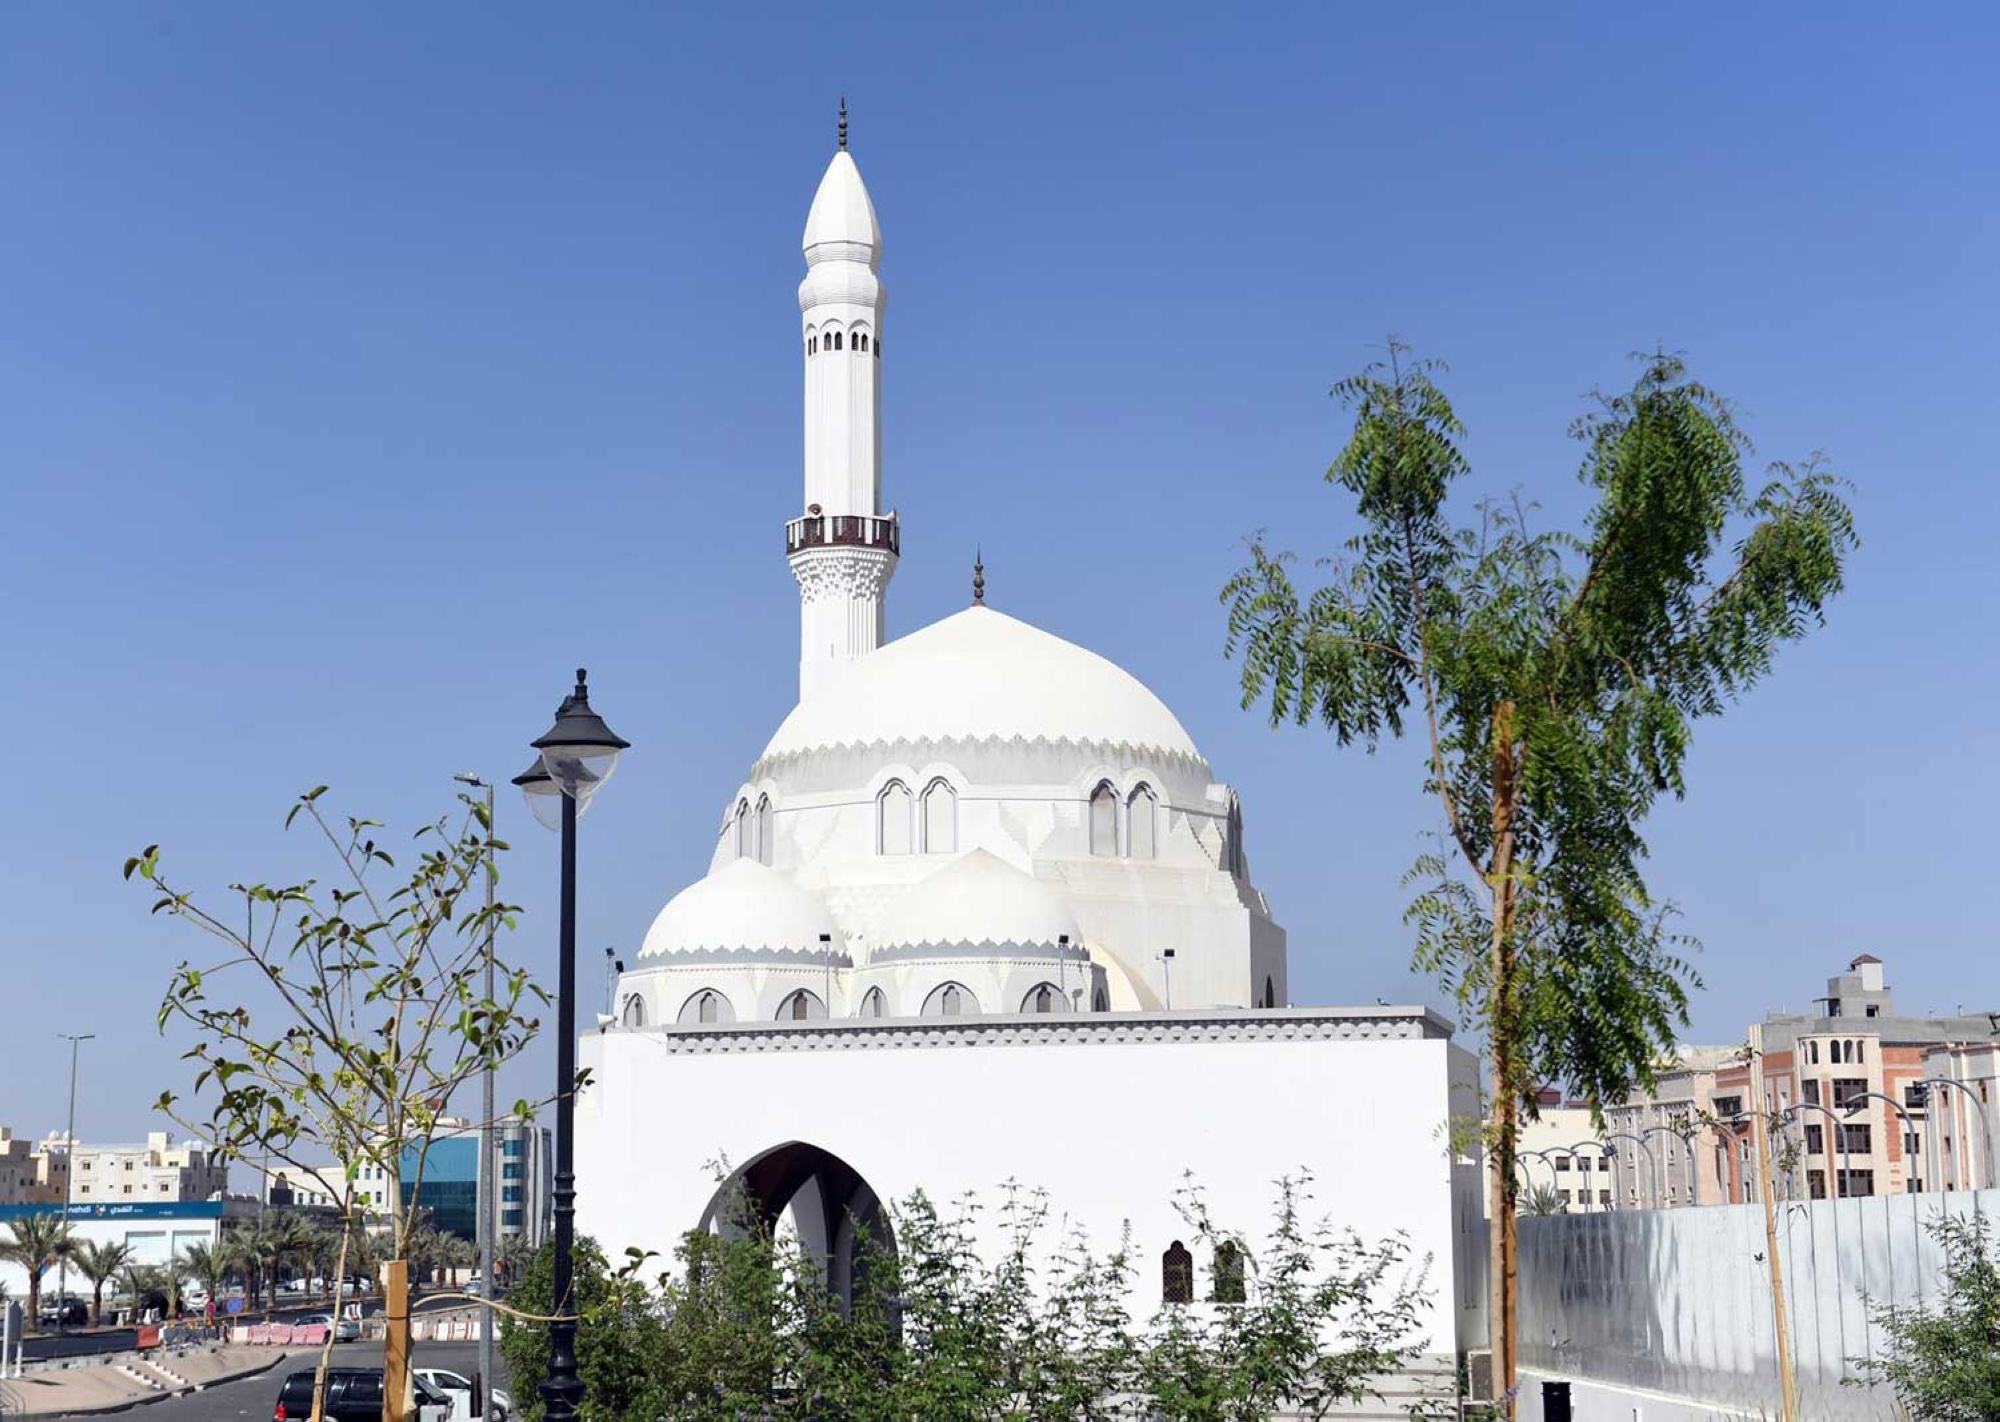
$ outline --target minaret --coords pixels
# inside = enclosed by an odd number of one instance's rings
[[[899,557],[899,533],[895,514],[881,512],[880,441],[881,313],[886,297],[876,274],[882,243],[870,197],[848,149],[845,100],[841,103],[838,148],[820,183],[804,230],[803,249],[809,271],[799,288],[804,366],[804,513],[786,524],[787,553],[801,594],[800,700],[804,701],[844,664],[871,653],[882,641],[884,595]]]

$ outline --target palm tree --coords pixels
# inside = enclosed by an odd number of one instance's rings
[[[1540,1185],[1533,1188],[1524,1201],[1521,1212],[1534,1217],[1547,1217],[1567,1214],[1568,1207],[1559,1190],[1550,1185]]]
[[[227,1242],[213,1246],[203,1242],[196,1242],[188,1245],[180,1257],[180,1264],[186,1276],[194,1279],[201,1285],[211,1300],[216,1300],[221,1290],[224,1277],[229,1269]]]
[[[82,1240],[77,1243],[71,1255],[78,1267],[93,1286],[92,1314],[91,1319],[92,1326],[102,1326],[103,1295],[106,1284],[115,1278],[131,1262],[132,1252],[128,1244]]]
[[[8,1222],[13,1238],[0,1241],[0,1259],[21,1265],[28,1277],[27,1329],[38,1328],[42,1281],[47,1270],[60,1258],[71,1252],[71,1240],[67,1225],[56,1215],[33,1214]]]

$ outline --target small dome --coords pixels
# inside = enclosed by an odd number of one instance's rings
[[[1066,935],[1073,949],[1081,951],[1081,934],[1075,918],[1059,893],[983,849],[974,849],[921,881],[888,912],[875,939],[877,950],[980,945],[1039,947],[1053,951]]]
[[[836,931],[826,905],[785,876],[750,859],[737,859],[677,894],[658,914],[648,931],[639,955],[640,960],[687,954],[749,952],[821,952],[820,935]]]
[[[851,155],[844,149],[835,153],[818,187],[808,217],[802,244],[809,263],[822,255],[838,260],[866,261],[872,268],[879,258],[882,238],[871,199]],[[830,252],[816,255],[815,248],[830,247]],[[870,249],[866,254],[851,249],[859,247]]]
[[[763,759],[836,746],[1013,738],[1117,745],[1200,760],[1199,752],[1172,712],[1136,678],[1102,657],[990,608],[974,606],[897,640],[840,670],[829,682],[790,714],[764,750]]]

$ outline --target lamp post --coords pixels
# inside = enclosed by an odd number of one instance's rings
[[[538,822],[561,831],[560,924],[558,981],[556,1122],[554,1200],[553,1316],[547,1374],[539,1389],[545,1422],[573,1422],[584,1393],[576,1355],[576,1318],[572,1284],[574,1224],[573,1122],[576,1030],[575,897],[577,818],[614,770],[621,751],[629,747],[589,707],[585,670],[579,667],[574,691],[559,705],[553,729],[532,743],[540,758],[512,782],[521,788]]]
[[[1667,1150],[1667,1169],[1662,1170],[1655,1186],[1654,1192],[1656,1208],[1659,1206],[1661,1193],[1668,1177],[1673,1158],[1670,1146]],[[1655,1134],[1659,1134],[1678,1139],[1678,1133],[1668,1126],[1654,1126],[1646,1128],[1639,1133],[1642,1140],[1650,1137]]]
[[[490,1306],[495,1287],[495,1212],[498,1195],[494,1155],[495,1077],[490,1054],[482,1071],[477,1243],[483,1291],[487,1303],[482,1306],[476,1393],[482,1422],[493,1415],[490,1397],[495,1371],[494,1344],[494,1316]],[[471,788],[483,791],[485,817],[484,832],[488,842],[485,879],[484,998],[490,1004],[494,999],[495,893],[495,869],[492,844],[495,838],[495,791],[492,784],[467,771],[453,778]]]
[[[1916,1084],[1927,1088],[1935,1086],[1956,1090],[1962,1094],[1971,1105],[1980,1122],[1983,1140],[1981,1169],[1971,1174],[1970,1186],[1975,1191],[1982,1187],[1977,1175],[1986,1174],[1986,1184],[1989,1188],[1996,1183],[1994,1169],[1990,1161],[1992,1154],[1992,1123],[1987,1119],[1985,1105],[1964,1083],[1952,1078],[1940,1077],[1925,1077]],[[1962,1149],[1953,1167],[1954,1178],[1963,1172],[1961,1164],[1966,1156]]]
[[[58,1333],[66,1333],[68,1237],[76,1160],[75,1123],[75,1103],[79,1046],[81,1041],[94,1039],[94,1034],[57,1034],[71,1043],[72,1051],[66,1131],[65,1180],[62,1217],[62,1234],[63,1248],[60,1256],[56,1311]],[[29,1320],[27,1327],[37,1326],[39,1320]]]
[[[1906,1108],[1892,1097],[1882,1092],[1865,1091],[1849,1097],[1850,1104],[1846,1114],[1850,1118],[1861,1114],[1864,1109],[1863,1103],[1870,1099],[1880,1100],[1897,1112],[1903,1124],[1906,1142],[1913,1147],[1917,1142],[1917,1136],[1912,1118]],[[1921,1256],[1921,1232],[1920,1211],[1912,1208],[1913,1242],[1913,1262]],[[1890,1307],[1895,1307],[1893,1259],[1890,1268],[1889,1293]],[[1921,1300],[1922,1277],[1920,1269],[1917,1273],[1919,1296]],[[1885,1195],[1885,1219],[1889,1213]]]

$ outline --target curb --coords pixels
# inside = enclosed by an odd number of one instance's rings
[[[185,1388],[167,1389],[121,1402],[51,1411],[26,1410],[12,1412],[9,1418],[30,1419],[107,1416],[132,1411],[174,1398],[185,1397],[213,1387],[235,1382],[267,1372],[292,1355],[288,1351],[273,1349],[269,1357],[256,1363]]]

